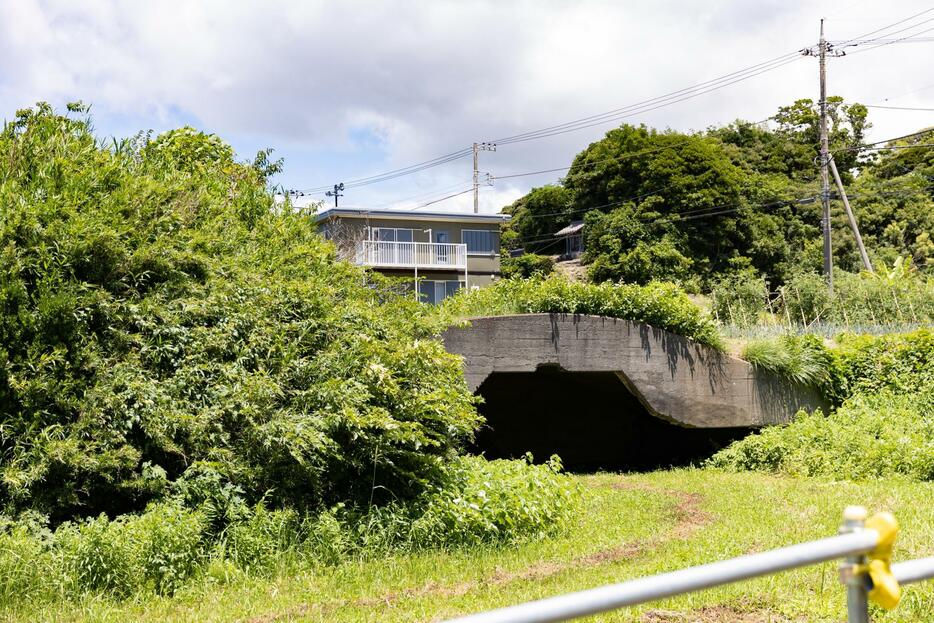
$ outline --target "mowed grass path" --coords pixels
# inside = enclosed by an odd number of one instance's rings
[[[284,568],[276,578],[259,579],[213,571],[173,598],[142,598],[137,602],[111,602],[100,599],[6,615],[10,621],[239,621],[261,623],[276,621],[430,621],[676,569],[834,534],[846,504],[864,504],[872,511],[893,511],[901,523],[896,559],[934,554],[934,483],[852,483],[778,477],[756,474],[730,474],[701,470],[675,470],[639,475],[602,474],[578,477],[586,502],[575,529],[560,538],[497,549],[435,552],[348,563],[332,568]],[[651,623],[724,622],[841,621],[845,619],[844,592],[836,577],[836,564],[826,564],[595,617],[588,621],[638,621]],[[934,622],[934,584],[906,586],[906,595],[897,611],[875,613],[874,621]]]

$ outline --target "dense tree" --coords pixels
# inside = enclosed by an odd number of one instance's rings
[[[819,112],[813,100],[802,99],[779,109],[769,125],[737,121],[724,127],[689,134],[625,125],[611,131],[577,155],[561,185],[536,189],[505,210],[515,215],[503,245],[547,238],[549,233],[586,214],[584,263],[589,264],[591,279],[643,282],[661,278],[706,287],[724,274],[752,271],[776,285],[801,271],[820,271],[822,263],[819,176],[816,164],[819,151]],[[931,240],[934,152],[922,146],[930,135],[903,140],[898,147],[912,147],[877,154],[862,147],[866,132],[870,127],[866,107],[831,96],[828,100],[830,148],[848,190],[870,252],[877,261],[890,263],[900,255],[914,257],[916,266],[934,265],[934,244]],[[858,272],[860,261],[841,203],[832,202],[833,248],[836,266]]]
[[[42,511],[57,521],[77,515],[137,511],[151,500],[177,493],[197,502],[236,494],[247,501],[297,507],[404,499],[438,483],[443,467],[479,422],[457,360],[427,335],[423,307],[360,268],[342,261],[301,214],[276,211],[264,179],[271,165],[266,157],[245,165],[235,161],[232,149],[219,138],[185,128],[156,137],[101,145],[92,133],[90,119],[58,115],[47,104],[21,112],[0,131],[0,427],[0,512]]]
[[[554,253],[556,242],[552,234],[571,221],[574,216],[574,210],[571,205],[571,192],[563,186],[550,185],[533,189],[511,205],[504,208],[503,212],[512,215],[512,219],[503,229],[501,243],[504,248],[523,248],[530,252],[544,251]]]

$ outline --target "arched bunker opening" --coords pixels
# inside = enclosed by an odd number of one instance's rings
[[[718,449],[750,432],[748,428],[687,428],[670,423],[652,415],[615,372],[568,372],[556,366],[540,366],[536,372],[494,372],[476,390],[485,400],[479,408],[487,423],[478,434],[473,449],[491,458],[518,458],[531,451],[537,463],[554,454],[558,454],[569,471],[610,470],[635,471],[690,464],[708,457]]]

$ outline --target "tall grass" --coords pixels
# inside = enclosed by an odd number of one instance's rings
[[[834,358],[821,339],[814,335],[800,336],[782,336],[773,340],[758,340],[747,343],[741,356],[757,368],[770,371],[797,384],[820,388],[829,386],[832,378]]]
[[[206,510],[186,508],[179,500],[153,504],[143,513],[110,519],[103,515],[82,521],[66,522],[53,531],[35,514],[15,519],[0,517],[0,610],[103,594],[117,599],[146,594],[172,595],[198,576],[216,574],[257,577],[272,575],[290,565],[312,567],[423,549],[505,544],[554,535],[566,529],[576,515],[579,493],[555,458],[540,466],[524,461],[488,461],[479,456],[460,458],[447,467],[445,483],[409,502],[369,507],[338,506],[322,512],[300,513],[293,509],[271,509],[262,504],[238,509],[233,520],[219,530],[213,529]]]
[[[770,293],[764,280],[753,275],[739,275],[720,281],[711,293],[712,312],[729,337],[758,337],[781,334],[815,333],[830,337],[841,332],[879,334],[908,331],[930,325],[934,320],[934,280],[915,273],[899,273],[895,275],[858,275],[837,270],[832,293],[821,275],[806,273],[796,276]]]

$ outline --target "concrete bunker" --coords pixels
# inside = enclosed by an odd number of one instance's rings
[[[518,458],[530,451],[538,462],[558,453],[567,469],[574,471],[605,470],[638,470],[683,465],[705,458],[731,441],[748,433],[749,428],[686,428],[658,418],[634,395],[617,372],[570,372],[555,366],[540,366],[535,372],[494,372],[487,377],[476,391],[485,401],[479,408],[487,422],[479,432],[473,450],[491,458]]]
[[[471,319],[469,326],[448,329],[442,338],[448,351],[463,356],[465,378],[470,389],[482,395],[486,402],[480,408],[489,425],[478,436],[476,447],[491,457],[520,455],[529,450],[541,461],[556,452],[570,468],[642,468],[682,464],[701,457],[753,428],[789,421],[799,408],[826,407],[824,399],[811,390],[788,383],[766,372],[756,371],[750,364],[680,336],[647,325],[605,317],[562,314],[529,314]]]

